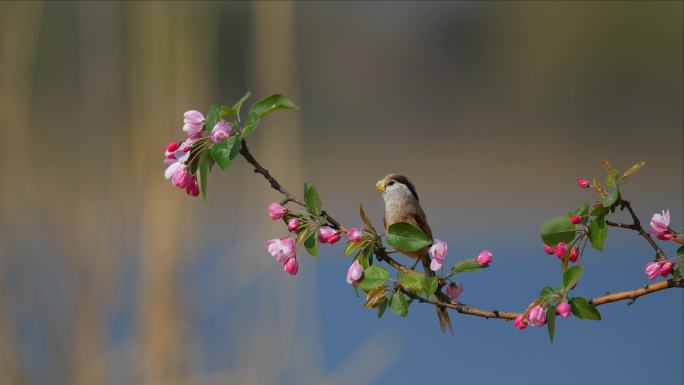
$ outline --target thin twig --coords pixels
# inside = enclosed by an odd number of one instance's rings
[[[656,252],[656,259],[661,258],[667,258],[664,252],[657,244],[652,238],[643,228],[638,217],[635,213],[629,201],[623,200],[620,208],[627,208],[628,211],[633,221],[633,224],[626,224],[618,223],[610,221],[606,221],[606,224],[613,227],[623,228],[636,231],[645,239]]]

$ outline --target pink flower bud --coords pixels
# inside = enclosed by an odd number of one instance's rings
[[[299,220],[297,217],[293,217],[289,219],[287,223],[287,227],[290,232],[293,232],[297,230],[299,226]]]
[[[650,262],[644,266],[644,271],[650,281],[656,278],[660,270],[660,264],[657,262]]]
[[[527,321],[523,318],[523,315],[518,315],[513,322],[515,327],[520,330],[522,330],[526,328],[528,324],[527,325]]]
[[[324,226],[319,229],[319,235],[318,237],[320,242],[325,243],[332,244],[338,241],[340,238],[338,234],[337,230],[334,229],[328,226]]]
[[[181,189],[185,188],[188,183],[190,174],[185,167],[183,167],[174,173],[171,179],[173,185]]]
[[[267,208],[268,215],[269,215],[272,220],[276,220],[281,219],[284,215],[286,211],[284,207],[279,204],[275,202],[272,202]]]
[[[441,264],[446,257],[448,250],[448,246],[447,242],[435,238],[433,245],[428,250],[431,257],[433,259],[439,260]]]
[[[543,326],[546,321],[546,315],[545,311],[543,307],[539,305],[534,305],[530,310],[527,317],[530,324],[534,326]]]
[[[556,256],[561,260],[563,259],[566,253],[567,249],[567,245],[565,242],[561,242],[557,244],[556,249]]]
[[[196,178],[190,174],[187,186],[186,187],[186,193],[191,196],[193,197],[197,197],[200,193],[199,186],[198,182]]]
[[[347,232],[348,238],[351,243],[355,243],[360,242],[363,238],[363,232],[357,228],[355,227],[351,227]]]
[[[582,222],[583,217],[578,215],[572,215],[571,218],[571,222],[574,224],[578,224]]]
[[[557,248],[549,246],[545,244],[544,245],[543,247],[545,252],[549,255],[551,255],[555,253]]]
[[[432,259],[430,265],[430,269],[435,272],[441,269],[443,265],[443,263],[441,260],[437,259]]]
[[[661,214],[655,213],[652,217],[650,223],[650,233],[662,240],[668,240],[673,238],[662,239],[668,237],[664,235],[670,233],[669,227],[670,223],[670,214],[669,210],[663,210]]]
[[[581,178],[580,180],[579,178],[577,182],[579,187],[584,188],[589,188],[590,184],[589,180],[585,178]]]
[[[571,309],[570,305],[566,302],[562,302],[557,306],[556,311],[560,316],[566,319],[571,315]]]
[[[671,240],[677,237],[673,234],[669,232],[666,233],[662,233],[658,235],[657,236],[658,239],[668,241],[666,240]]]
[[[180,143],[175,141],[170,143],[169,144],[167,147],[167,152],[172,153],[176,151],[179,147]]]
[[[184,113],[184,123],[187,124],[199,124],[203,123],[205,119],[202,113],[196,110],[189,110]]]
[[[223,121],[218,121],[213,128],[211,134],[211,140],[216,143],[221,142],[226,139],[227,139],[231,136],[232,128],[227,122]]]
[[[579,251],[577,247],[573,247],[569,255],[569,261],[573,263],[577,262],[579,255]]]
[[[493,254],[488,250],[485,249],[476,257],[475,262],[476,262],[484,266],[486,266],[490,264],[493,258]]]
[[[289,258],[286,262],[284,266],[284,271],[293,276],[297,274],[298,270],[298,264],[295,257],[292,258]]]
[[[355,285],[361,278],[363,274],[363,268],[360,263],[356,259],[350,266],[347,273],[346,280],[348,284],[353,284]]]
[[[661,277],[667,277],[671,272],[673,263],[670,261],[665,261],[661,266],[658,273]]]
[[[462,293],[463,291],[463,285],[461,284],[457,284],[453,282],[451,282],[445,291],[446,295],[453,301],[456,301]]]

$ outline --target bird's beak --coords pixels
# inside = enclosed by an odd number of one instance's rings
[[[385,191],[385,185],[384,180],[379,180],[375,185],[377,190],[382,193]]]

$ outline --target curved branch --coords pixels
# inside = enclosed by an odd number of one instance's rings
[[[515,319],[521,313],[507,312],[495,310],[482,310],[466,304],[434,300],[423,297],[401,287],[400,289],[403,293],[419,302],[452,309],[462,314],[490,318],[509,320]],[[624,291],[590,299],[589,303],[595,306],[625,300],[633,301],[639,297],[670,288],[684,288],[684,279],[680,278],[676,280],[671,279],[631,290]],[[292,194],[279,183],[253,156],[248,149],[246,141],[242,139],[240,153],[246,161],[254,167],[254,172],[262,175],[269,183],[272,188],[282,194],[285,198],[282,204],[292,202],[306,207],[305,202]],[[649,242],[659,255],[666,256],[649,235],[641,226],[639,220],[628,201],[623,201],[634,221],[633,225],[620,224],[606,221],[611,226],[625,228],[637,231]],[[378,260],[386,263],[397,270],[404,272],[411,270],[388,255],[384,247],[376,246],[374,252]],[[343,227],[327,212],[321,212],[329,224],[338,229]]]
[[[667,258],[664,252],[657,244],[652,238],[643,228],[638,217],[635,213],[629,201],[623,200],[621,204],[621,208],[627,208],[628,211],[633,221],[633,224],[625,224],[612,222],[607,220],[606,224],[610,226],[633,230],[638,232],[650,245],[656,252],[656,259],[661,258]]]

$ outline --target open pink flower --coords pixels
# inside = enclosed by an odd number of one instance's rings
[[[359,229],[356,227],[352,227],[347,231],[347,235],[349,240],[351,243],[355,243],[359,242],[364,239],[363,238],[363,232]]]
[[[445,291],[446,295],[453,301],[457,301],[457,300],[462,293],[463,291],[463,284],[460,283],[458,284],[451,282]]]
[[[297,274],[298,270],[298,265],[297,261],[295,257],[294,257],[287,259],[287,260],[284,265],[284,271],[293,276]]]
[[[513,323],[516,328],[520,330],[522,330],[526,328],[528,324],[526,320],[523,317],[523,315],[518,315],[515,319]]]
[[[581,178],[580,180],[579,178],[577,182],[579,187],[584,188],[589,188],[590,184],[589,180],[585,178]]]
[[[650,281],[656,278],[659,273],[660,269],[660,263],[658,262],[650,262],[644,266],[644,271]]]
[[[194,110],[189,110],[184,113],[184,122],[183,131],[190,135],[195,134],[202,130],[205,118],[201,112]]]
[[[267,208],[267,210],[268,214],[272,220],[276,220],[281,219],[284,215],[286,211],[286,209],[281,205],[275,202],[272,202]]]
[[[556,312],[562,317],[566,319],[571,315],[571,309],[570,305],[566,302],[561,302],[556,308]]]
[[[265,242],[267,250],[271,256],[275,257],[275,260],[282,263],[286,263],[288,259],[294,258],[296,254],[296,244],[294,239],[287,237],[280,239],[272,239]]]
[[[437,271],[441,269],[448,252],[448,246],[447,242],[437,239],[435,239],[433,244],[428,251],[431,257],[431,261],[430,268],[433,271]]]
[[[490,264],[493,258],[493,254],[488,250],[485,249],[476,257],[475,262],[476,262],[484,266],[486,266]]]
[[[232,131],[232,129],[228,122],[222,121],[218,121],[213,128],[210,137],[212,141],[216,143],[221,142],[226,139],[230,138]]]
[[[527,317],[530,324],[534,326],[543,326],[546,321],[546,315],[545,311],[543,307],[539,305],[534,305],[530,310]]]
[[[348,284],[352,284],[355,285],[361,278],[363,274],[363,268],[360,263],[356,259],[350,266],[347,273],[346,280]]]

